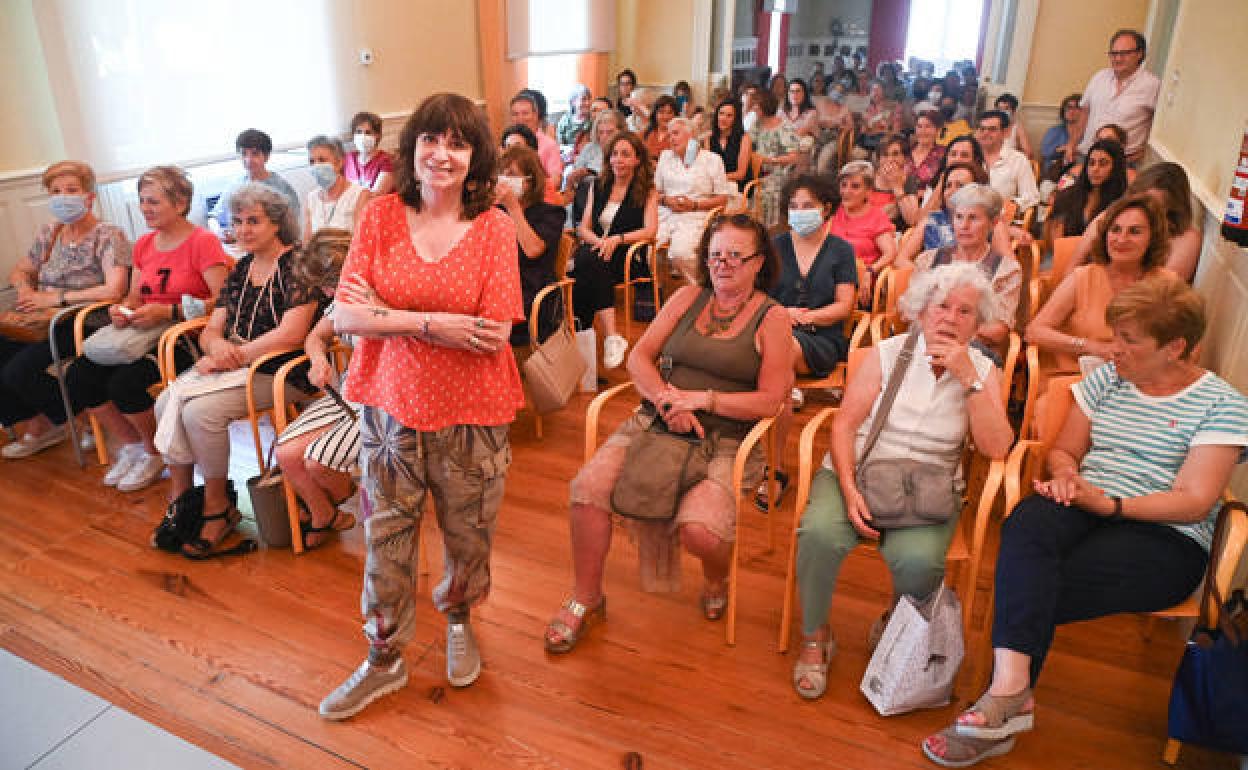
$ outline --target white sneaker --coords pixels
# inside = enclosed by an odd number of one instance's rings
[[[165,463],[162,456],[148,454],[142,448],[136,456],[128,473],[117,483],[117,490],[124,492],[132,492],[145,488],[160,478],[165,468]]]
[[[605,369],[613,369],[619,367],[623,362],[628,346],[627,340],[620,335],[614,334],[606,337],[604,341],[603,363]]]
[[[804,392],[799,388],[794,387],[791,392],[791,399],[793,411],[796,412],[800,411],[804,405]]]
[[[31,456],[63,442],[68,434],[67,429],[63,425],[54,427],[39,436],[34,436],[28,433],[18,441],[7,444],[0,451],[0,455],[7,459],[19,459]]]
[[[124,445],[120,450],[110,469],[103,478],[102,482],[107,486],[116,486],[124,478],[134,465],[135,460],[144,452],[142,443]]]

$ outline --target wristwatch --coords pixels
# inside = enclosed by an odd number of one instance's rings
[[[977,377],[977,379],[968,386],[966,390],[966,395],[969,397],[984,391],[985,387],[983,380]]]

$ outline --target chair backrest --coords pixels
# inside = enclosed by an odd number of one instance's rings
[[[1047,384],[1044,417],[1039,426],[1038,440],[1046,447],[1051,447],[1060,432],[1074,403],[1072,386],[1082,380],[1079,375],[1052,377]]]
[[[1050,289],[1058,284],[1071,269],[1074,254],[1083,236],[1068,236],[1053,240],[1051,269],[1049,273],[1051,285]]]
[[[1011,199],[1004,203],[1001,214],[1001,218],[1007,225],[1013,223],[1017,217],[1019,209],[1019,203],[1015,200]]]
[[[906,267],[895,266],[890,267],[886,291],[884,312],[889,313],[897,312],[899,297],[904,294],[908,287],[914,271],[913,265]]]
[[[567,266],[571,256],[575,249],[576,245],[576,239],[570,232],[564,232],[561,236],[556,256],[554,267],[554,271],[556,280],[564,278],[567,273]]]

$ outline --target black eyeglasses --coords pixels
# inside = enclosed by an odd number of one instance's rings
[[[734,269],[741,267],[744,263],[760,255],[758,251],[748,255],[741,255],[731,252],[726,254],[708,254],[707,261],[708,267],[725,266]]]

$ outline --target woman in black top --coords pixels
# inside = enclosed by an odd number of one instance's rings
[[[578,229],[581,246],[576,253],[574,299],[574,309],[582,328],[591,328],[595,318],[601,321],[604,335],[604,367],[610,369],[622,364],[628,342],[616,331],[614,286],[624,280],[624,261],[629,245],[653,239],[657,231],[658,207],[650,161],[644,143],[633,133],[622,133],[614,137],[606,148],[607,163],[602,175],[594,184]]]
[[[706,140],[706,149],[720,156],[723,162],[727,178],[737,184],[738,189],[742,189],[753,177],[751,165],[752,143],[744,131],[741,113],[738,103],[732,99],[724,99],[716,108],[715,119],[712,123],[710,136]]]
[[[496,202],[515,222],[517,237],[521,286],[526,323],[512,325],[511,341],[514,346],[529,343],[529,320],[533,299],[541,289],[555,281],[554,267],[566,213],[562,207],[544,202],[543,198],[547,177],[537,153],[527,147],[514,147],[505,151],[500,158]],[[560,315],[561,306],[557,300],[544,301],[538,335],[543,339],[553,331]]]
[[[1056,193],[1051,213],[1046,221],[1047,238],[1050,242],[1057,238],[1082,235],[1087,227],[1099,214],[1124,195],[1127,185],[1127,163],[1122,145],[1116,141],[1101,139],[1092,145],[1078,177],[1072,186]]]

